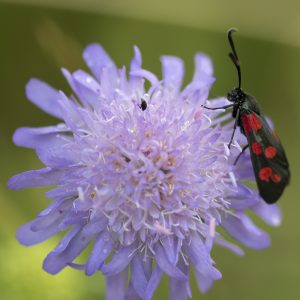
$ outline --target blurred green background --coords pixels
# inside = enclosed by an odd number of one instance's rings
[[[10,138],[18,126],[37,126],[54,124],[56,120],[45,114],[25,99],[24,86],[31,77],[41,78],[57,88],[70,91],[60,72],[61,65],[72,70],[84,67],[81,55],[84,46],[92,42],[100,42],[118,65],[128,64],[133,54],[132,45],[139,45],[143,55],[143,67],[160,74],[159,55],[170,54],[181,56],[186,64],[186,83],[191,79],[193,70],[193,55],[198,51],[207,52],[214,60],[216,80],[212,95],[225,95],[236,83],[236,73],[227,55],[229,48],[226,37],[226,30],[233,25],[241,30],[234,36],[242,65],[243,88],[257,96],[263,109],[274,121],[276,130],[284,144],[291,164],[292,182],[280,201],[283,214],[283,222],[280,228],[269,228],[260,222],[257,222],[271,234],[273,246],[263,251],[246,250],[246,257],[240,258],[223,249],[215,248],[212,254],[224,278],[207,294],[201,295],[192,279],[193,299],[244,299],[300,299],[300,249],[299,216],[300,206],[298,181],[300,177],[299,171],[300,133],[299,119],[300,99],[300,24],[300,2],[254,1],[158,1],[117,0],[109,1],[96,0],[82,1],[29,1],[31,5],[24,5],[26,0],[0,4],[0,85],[1,89],[0,160],[0,300],[54,300],[105,299],[105,282],[99,273],[88,279],[82,272],[66,269],[54,277],[44,272],[41,267],[43,258],[56,244],[58,237],[31,248],[22,247],[14,239],[16,229],[36,216],[49,202],[44,195],[44,189],[30,189],[22,191],[9,191],[6,187],[6,181],[14,174],[41,166],[33,151],[15,147]],[[168,283],[166,277],[155,295],[155,299],[167,299]]]

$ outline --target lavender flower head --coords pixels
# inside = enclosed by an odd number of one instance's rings
[[[30,80],[26,87],[27,98],[46,112],[60,119],[59,125],[39,128],[20,127],[14,135],[14,141],[17,145],[34,149],[46,168],[21,173],[11,178],[8,184],[11,189],[51,185],[55,187],[45,194],[54,201],[31,222],[24,225],[16,232],[19,242],[27,246],[39,243],[62,231],[69,230],[54,250],[46,258],[42,267],[48,272],[54,275],[67,266],[84,270],[88,276],[99,270],[107,279],[107,299],[151,299],[165,272],[169,276],[170,298],[181,300],[192,296],[189,284],[189,269],[193,269],[201,292],[206,292],[221,275],[210,255],[214,243],[227,248],[239,255],[243,254],[241,247],[230,243],[218,233],[218,227],[222,227],[229,235],[242,244],[253,249],[262,249],[270,245],[269,235],[255,226],[244,210],[249,209],[273,226],[280,225],[280,211],[276,205],[266,205],[255,190],[250,189],[244,182],[255,181],[249,154],[243,153],[237,165],[233,163],[246,139],[238,132],[230,151],[227,146],[231,136],[233,124],[230,113],[219,115],[220,111],[207,110],[202,106],[218,107],[229,103],[227,99],[221,98],[207,101],[209,91],[214,81],[212,63],[206,55],[198,53],[195,57],[195,72],[191,83],[181,90],[184,73],[184,64],[178,57],[162,56],[162,80],[141,67],[142,60],[139,49],[135,47],[128,78],[125,68],[119,69],[99,44],[92,44],[85,49],[83,56],[94,77],[81,70],[72,73],[62,70],[75,95],[68,96],[37,79]],[[91,242],[93,247],[85,264],[78,264],[74,261]],[[144,81],[150,81],[150,88],[145,90]]]

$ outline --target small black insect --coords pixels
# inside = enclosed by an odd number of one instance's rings
[[[228,146],[230,149],[237,126],[239,126],[242,133],[246,136],[248,143],[243,149],[236,159],[235,165],[243,152],[249,147],[254,171],[258,188],[260,195],[266,203],[271,204],[276,202],[282,194],[286,186],[289,182],[290,178],[289,164],[283,148],[277,136],[270,127],[262,115],[256,98],[244,92],[241,88],[241,70],[239,60],[233,42],[232,35],[236,30],[231,28],[228,32],[228,38],[232,51],[229,55],[237,70],[238,76],[238,87],[233,89],[228,93],[227,98],[232,104],[217,108],[204,108],[211,109],[224,109],[233,107],[232,116],[235,120],[233,132]]]
[[[146,100],[142,98],[141,100],[141,104],[139,106],[141,110],[142,108],[142,111],[145,111],[147,108],[147,104]]]

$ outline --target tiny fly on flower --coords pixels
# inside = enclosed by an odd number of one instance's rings
[[[139,106],[142,111],[145,111],[147,108],[147,103],[145,99],[143,97],[141,100],[141,104]]]
[[[290,178],[289,164],[283,148],[278,137],[270,127],[262,115],[256,98],[244,92],[241,88],[241,71],[240,64],[231,35],[237,30],[231,28],[228,32],[228,38],[232,51],[229,55],[237,70],[238,76],[238,87],[233,89],[228,93],[227,98],[232,104],[216,108],[204,107],[208,109],[224,109],[233,107],[232,116],[235,120],[234,127],[228,146],[230,149],[237,126],[239,126],[242,132],[247,138],[248,144],[243,147],[242,151],[235,160],[235,165],[243,152],[248,148],[250,149],[251,159],[260,195],[266,203],[271,204],[276,202],[282,194],[286,186],[289,182]]]

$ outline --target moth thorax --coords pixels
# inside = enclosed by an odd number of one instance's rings
[[[229,101],[234,102],[240,102],[244,100],[246,95],[240,88],[236,88],[232,90],[228,93],[227,98]]]

